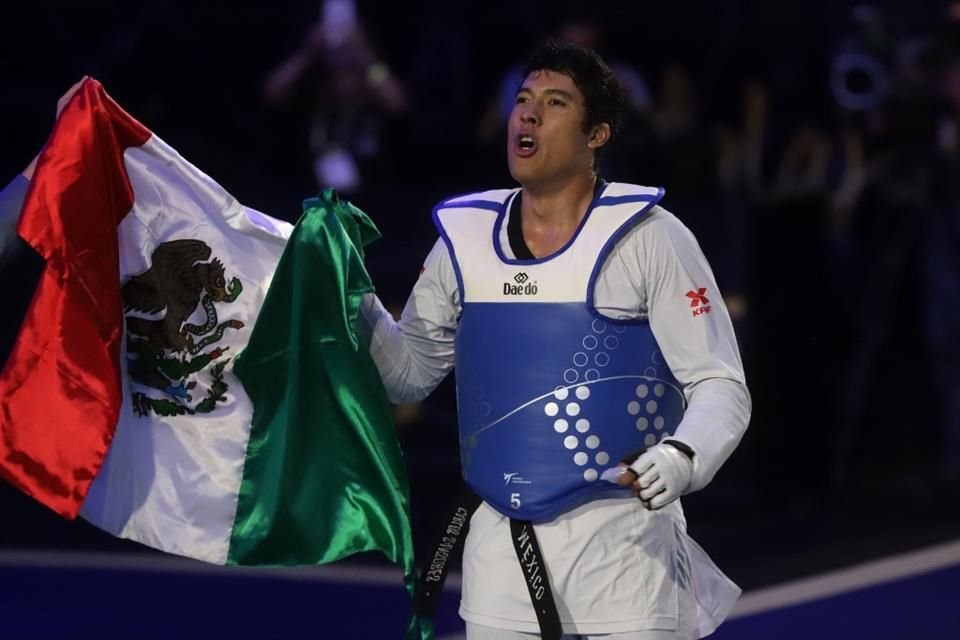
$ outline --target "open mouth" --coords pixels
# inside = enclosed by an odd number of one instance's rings
[[[514,145],[514,152],[521,157],[528,157],[536,153],[537,147],[537,143],[533,136],[526,134],[521,134],[515,138]]]

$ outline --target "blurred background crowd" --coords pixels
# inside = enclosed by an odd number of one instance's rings
[[[58,97],[83,74],[95,76],[124,108],[249,206],[294,222],[302,200],[333,185],[374,218],[384,237],[369,249],[368,266],[383,301],[398,313],[436,236],[429,214],[434,203],[451,194],[513,185],[505,166],[504,129],[523,54],[543,35],[572,40],[601,51],[629,92],[625,132],[602,159],[603,178],[666,187],[665,205],[695,232],[717,276],[738,333],[754,405],[752,424],[741,446],[706,492],[685,499],[691,533],[742,587],[758,585],[960,536],[960,71],[960,2],[909,0],[867,3],[844,0],[749,0],[648,2],[519,0],[382,2],[344,0],[248,2],[153,0],[131,3],[94,1],[19,4],[4,21],[1,178],[10,180],[45,143]],[[448,379],[433,397],[418,405],[396,407],[397,421],[412,477],[415,537],[421,553],[459,486],[454,385]],[[131,548],[78,522],[66,524],[5,484],[0,489],[0,547]]]

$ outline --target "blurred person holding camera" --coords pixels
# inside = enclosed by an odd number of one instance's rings
[[[301,48],[275,69],[267,79],[264,90],[267,101],[274,106],[283,107],[296,100],[299,93],[305,91],[310,113],[309,144],[313,159],[314,175],[320,188],[332,187],[346,194],[355,193],[362,185],[361,160],[375,157],[380,150],[379,140],[383,119],[404,113],[408,107],[406,90],[385,61],[378,55],[360,18],[353,0],[323,0],[321,18],[311,29]]]
[[[954,181],[960,158],[957,132],[960,112],[960,54],[957,50],[957,12],[947,12],[948,20],[926,31],[895,36],[892,21],[880,46],[842,51],[834,61],[834,95],[844,107],[860,110],[863,158],[857,190],[844,209],[836,211],[835,237],[848,267],[846,283],[856,283],[860,295],[852,299],[854,343],[845,372],[832,473],[833,486],[840,488],[851,482],[855,450],[862,450],[865,425],[875,408],[869,401],[871,388],[887,389],[884,365],[896,367],[897,372],[921,367],[934,399],[918,416],[916,408],[882,412],[886,419],[877,437],[892,438],[904,420],[921,419],[923,426],[914,429],[915,446],[903,454],[903,465],[919,471],[890,477],[893,491],[914,497],[957,496],[960,485],[960,312],[944,301],[945,292],[960,289],[960,193]],[[881,26],[888,17],[877,11],[864,15]],[[867,449],[868,455],[883,456],[885,451]],[[891,351],[897,359],[887,364]]]

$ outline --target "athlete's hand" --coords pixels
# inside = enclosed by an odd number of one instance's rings
[[[670,444],[660,443],[648,449],[638,457],[618,479],[620,486],[632,486],[633,493],[638,496],[645,507],[650,510],[659,509],[680,497],[689,486],[693,476],[693,462],[687,455]]]

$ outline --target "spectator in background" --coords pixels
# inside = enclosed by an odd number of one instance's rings
[[[798,99],[798,94],[813,97],[820,77],[801,77],[787,60],[778,60],[771,69],[754,69],[737,89],[739,107],[733,116],[713,126],[717,184],[716,225],[722,225],[718,277],[726,275],[731,315],[751,333],[747,345],[778,345],[776,357],[762,356],[754,364],[765,372],[757,377],[758,396],[771,399],[771,405],[758,405],[758,426],[750,445],[756,447],[754,463],[764,481],[756,487],[765,499],[788,505],[795,500],[803,507],[813,506],[830,465],[824,456],[818,456],[811,440],[783,439],[783,433],[801,431],[809,417],[797,412],[763,415],[774,406],[803,406],[811,397],[818,398],[817,411],[824,423],[831,421],[833,380],[829,377],[839,359],[830,340],[842,321],[820,310],[832,307],[829,270],[824,259],[830,190],[827,171],[832,142],[818,121],[816,106]],[[818,299],[822,305],[799,309],[792,300]],[[785,383],[783,368],[789,362],[791,379],[802,380],[802,385]],[[797,484],[794,478],[810,470],[812,482]]]
[[[267,101],[277,107],[286,106],[300,97],[308,101],[310,112],[309,143],[313,159],[313,168],[319,188],[333,187],[346,194],[357,192],[363,180],[360,160],[373,157],[379,152],[379,137],[383,118],[403,113],[407,107],[406,91],[392,72],[390,66],[377,54],[357,13],[354,0],[324,0],[321,18],[311,29],[302,47],[274,70],[267,79],[264,91]]]
[[[916,469],[912,474],[899,469],[890,479],[895,490],[913,497],[937,497],[943,490],[955,497],[960,488],[960,311],[950,299],[960,288],[960,192],[955,181],[960,165],[957,131],[960,120],[960,56],[945,43],[938,43],[946,55],[941,63],[935,55],[898,59],[892,70],[892,93],[870,113],[868,133],[869,156],[861,199],[839,232],[859,263],[862,277],[854,305],[856,340],[845,374],[833,474],[835,486],[842,487],[852,479],[849,469],[868,431],[867,422],[874,407],[869,403],[870,389],[885,390],[884,359],[904,344],[924,354],[916,361],[927,366],[910,380],[928,380],[929,402],[888,408],[885,412],[894,430],[901,422],[921,419],[911,426],[912,451],[901,454],[902,466]],[[896,433],[877,433],[870,427],[870,438],[896,439]],[[921,327],[920,341],[911,342],[914,331],[902,332],[903,327]],[[897,375],[914,362],[897,362]],[[937,464],[931,466],[919,458],[931,455]]]

